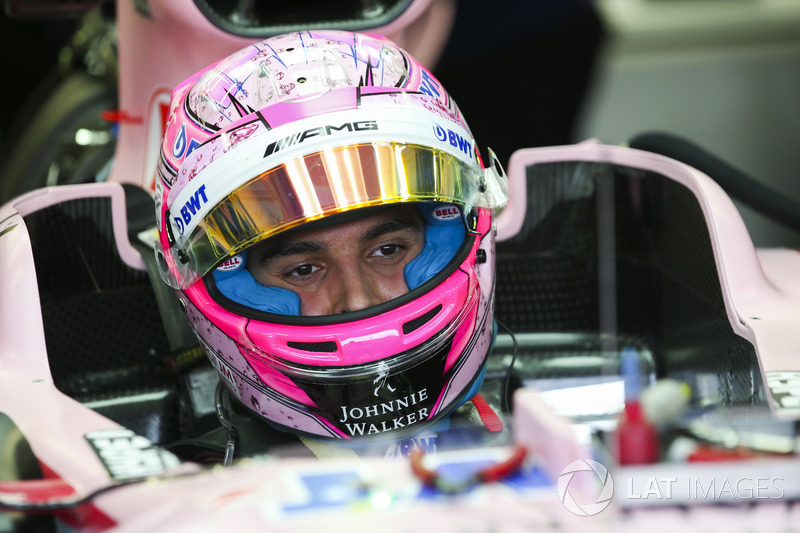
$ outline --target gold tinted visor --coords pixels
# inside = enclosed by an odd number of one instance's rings
[[[492,167],[485,170],[466,164],[449,153],[428,147],[397,143],[376,142],[327,149],[297,158],[266,171],[232,192],[209,211],[187,237],[170,249],[171,255],[162,265],[162,275],[167,283],[176,288],[186,288],[223,261],[261,240],[304,223],[358,208],[411,201],[432,201],[453,203],[468,208],[477,207],[496,208],[505,204],[507,195],[506,177]]]

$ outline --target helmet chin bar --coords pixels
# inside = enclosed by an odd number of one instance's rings
[[[465,400],[479,378],[492,340],[491,281],[479,279],[492,271],[491,222],[488,212],[482,210],[478,221],[479,236],[471,235],[472,247],[465,246],[454,262],[464,259],[445,280],[431,279],[428,286],[420,287],[402,304],[378,314],[372,313],[357,320],[351,314],[342,316],[348,320],[322,325],[316,317],[296,317],[311,320],[305,323],[261,322],[278,315],[262,315],[258,320],[230,312],[230,322],[218,321],[214,323],[194,305],[196,301],[205,310],[217,305],[217,298],[205,291],[207,284],[196,284],[185,291],[186,317],[203,340],[204,351],[240,403],[271,424],[314,437],[336,439],[367,438],[393,439],[432,425]],[[462,279],[466,299],[450,299],[457,287],[451,281]],[[487,262],[473,265],[476,249],[487,252]],[[418,347],[404,353],[395,338],[401,339]],[[465,277],[474,268],[489,270],[474,273],[478,279]],[[385,382],[376,395],[379,376]],[[236,323],[247,324],[247,330],[240,330]],[[362,398],[366,403],[358,404],[352,398]],[[242,354],[231,359],[223,354]],[[372,330],[374,337],[364,336]],[[395,396],[400,402],[390,403]]]
[[[493,330],[490,315],[485,315],[479,328],[481,332],[466,346],[458,347],[455,342],[456,334],[451,331],[443,331],[433,346],[420,347],[416,352],[424,359],[405,363],[406,367],[391,368],[386,361],[379,361],[372,365],[352,368],[329,368],[316,372],[297,370],[289,377],[299,388],[306,392],[313,406],[310,411],[333,432],[327,437],[341,441],[355,439],[365,443],[399,440],[442,422],[452,411],[469,399],[468,394],[478,389],[484,376],[486,354],[478,361],[478,366],[465,371],[466,362],[486,336],[491,337]],[[461,362],[445,370],[447,359],[453,357],[453,352],[461,352],[458,356]],[[352,371],[355,375],[345,378],[325,374],[337,374],[337,370],[341,372]],[[325,437],[317,433],[308,433],[315,438]],[[407,353],[396,356],[412,359]],[[254,407],[241,403],[249,409]],[[282,429],[293,429],[286,425]]]

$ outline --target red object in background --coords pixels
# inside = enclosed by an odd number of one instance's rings
[[[622,465],[649,464],[657,462],[659,454],[659,438],[657,430],[646,418],[638,401],[626,401],[624,412],[620,420],[615,434],[618,464]]]
[[[704,444],[697,447],[686,459],[690,462],[702,462],[725,461],[748,460],[756,458],[768,458],[795,457],[794,453],[766,452],[758,451],[739,446],[734,448],[726,448],[721,446]]]
[[[139,124],[143,123],[143,118],[139,116],[134,116],[123,110],[108,110],[101,113],[101,118],[107,122],[116,123],[122,123]]]

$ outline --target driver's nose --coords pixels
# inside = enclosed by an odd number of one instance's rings
[[[333,303],[333,314],[357,311],[379,304],[386,300],[381,295],[369,273],[357,265],[349,264],[341,267],[336,297]]]

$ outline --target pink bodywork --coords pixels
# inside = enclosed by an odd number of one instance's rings
[[[511,193],[507,209],[498,216],[498,241],[508,238],[520,231],[525,214],[525,168],[531,164],[565,160],[580,160],[615,163],[658,172],[686,186],[697,198],[707,221],[727,314],[732,330],[755,345],[762,374],[769,384],[800,379],[800,337],[796,332],[800,322],[800,251],[790,249],[756,250],[736,207],[720,186],[706,175],[687,165],[652,153],[588,141],[582,144],[560,147],[523,149],[514,153],[510,159],[508,171]],[[800,405],[790,398],[785,399],[785,404],[777,404],[770,394],[770,405],[777,414],[794,418],[800,414]]]

